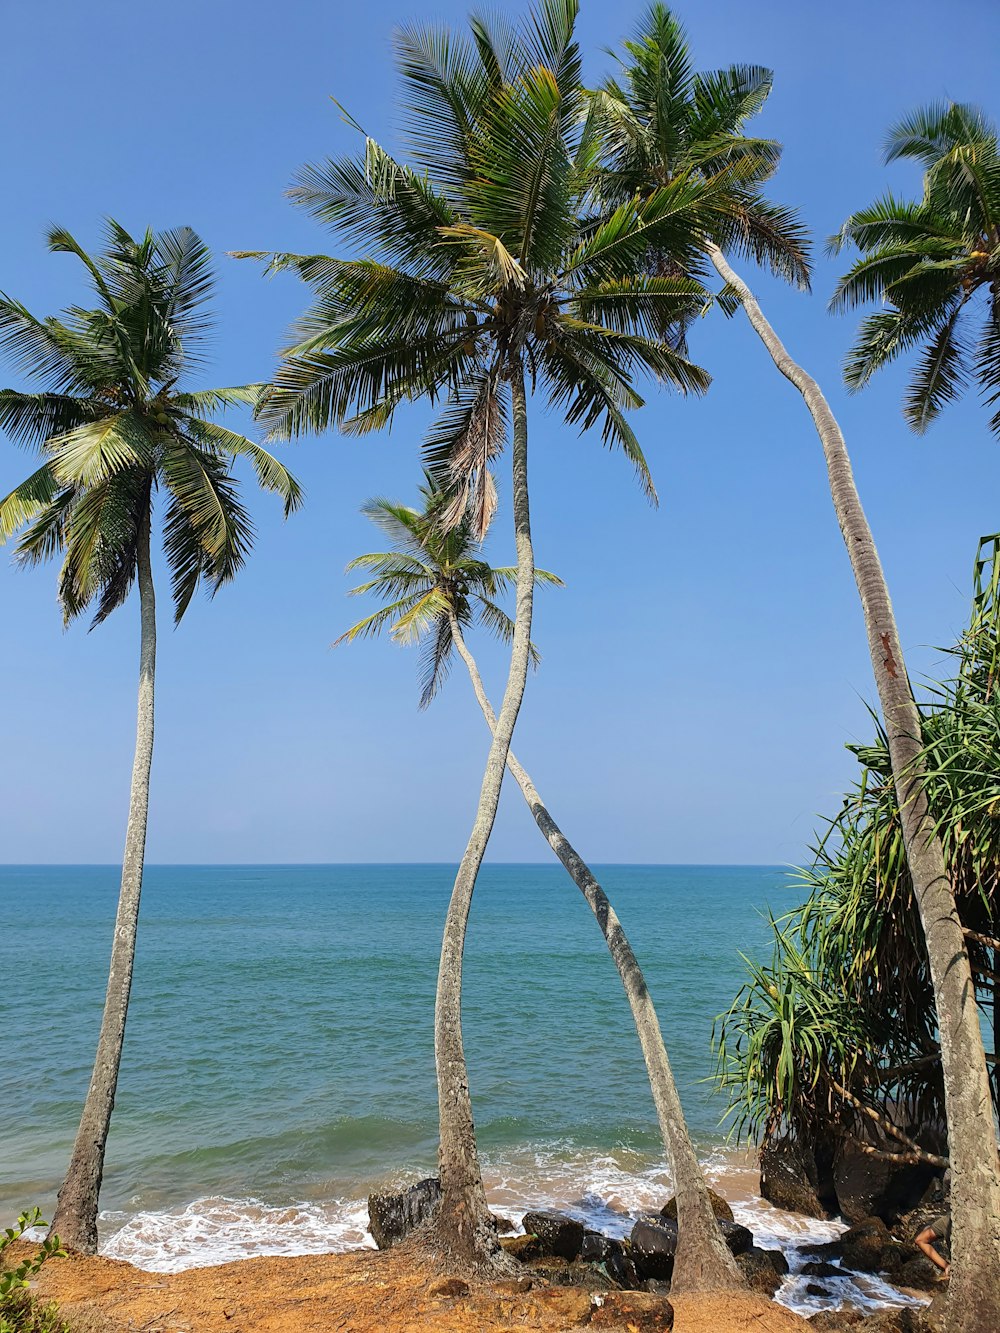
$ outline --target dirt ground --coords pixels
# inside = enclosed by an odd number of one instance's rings
[[[429,1266],[424,1255],[395,1250],[383,1253],[363,1250],[332,1255],[252,1259],[169,1275],[144,1272],[120,1261],[75,1256],[49,1262],[38,1276],[35,1293],[42,1301],[55,1300],[76,1333],[427,1333],[566,1333],[570,1330],[607,1328],[657,1333],[663,1323],[595,1306],[589,1293],[574,1288],[542,1287],[520,1290],[516,1283],[460,1282]],[[716,1296],[675,1299],[675,1333],[801,1333],[809,1327],[804,1320],[759,1295]]]

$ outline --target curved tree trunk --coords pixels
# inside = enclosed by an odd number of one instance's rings
[[[470,839],[458,871],[446,918],[435,1003],[435,1058],[438,1088],[440,1137],[439,1156],[442,1202],[437,1218],[438,1236],[444,1248],[466,1262],[497,1266],[500,1254],[495,1225],[488,1209],[477,1150],[461,1026],[462,964],[467,923],[476,881],[496,815],[509,746],[522,699],[528,670],[534,578],[527,477],[527,419],[523,369],[519,361],[511,370],[513,418],[513,508],[517,556],[516,609],[509,674],[497,726],[488,755],[477,812]]]
[[[156,642],[155,601],[150,559],[150,527],[148,513],[138,536],[137,577],[140,600],[141,637],[136,740],[120,891],[104,1010],[93,1072],[67,1173],[60,1191],[50,1234],[57,1234],[65,1247],[87,1254],[97,1253],[97,1216],[107,1138],[115,1099],[130,996],[143,870],[154,725],[154,683]]]
[[[622,981],[641,1044],[663,1142],[673,1176],[677,1200],[679,1237],[671,1289],[677,1293],[739,1288],[745,1285],[732,1255],[721,1234],[699,1164],[690,1139],[656,1012],[642,972],[619,920],[600,884],[551,816],[529,776],[512,752],[508,752],[507,766],[519,786],[541,832],[585,898],[599,924]],[[452,617],[452,638],[469,671],[478,703],[492,732],[497,721],[475,661],[464,640],[458,620]]]
[[[939,1026],[952,1173],[953,1269],[948,1301],[948,1328],[955,1333],[975,1333],[1000,1328],[1000,1184],[989,1082],[974,989],[964,937],[940,841],[935,832],[925,796],[920,719],[908,679],[888,591],[872,535],[858,495],[842,432],[816,382],[790,358],[750,291],[715,246],[708,252],[718,272],[738,295],[751,322],[779,370],[803,395],[823,447],[834,505],[860,593],[872,662],[887,734],[907,859],[927,946]]]

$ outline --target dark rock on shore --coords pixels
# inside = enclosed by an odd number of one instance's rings
[[[523,1224],[525,1232],[537,1237],[541,1245],[543,1254],[573,1260],[579,1256],[584,1235],[583,1223],[557,1212],[545,1211],[532,1211],[525,1214]]]
[[[737,1223],[719,1219],[719,1226],[727,1245],[733,1255],[738,1256],[750,1249],[753,1244],[753,1236],[749,1229]]]
[[[500,1236],[512,1234],[516,1231],[516,1225],[513,1220],[504,1216],[493,1214],[493,1219],[496,1226],[497,1232]]]
[[[672,1274],[678,1239],[677,1224],[666,1219],[646,1219],[636,1221],[631,1234],[631,1257],[639,1276],[644,1279],[669,1279]]]
[[[822,1219],[828,1218],[837,1206],[829,1181],[821,1179],[821,1173],[813,1154],[787,1140],[768,1143],[760,1154],[760,1190],[762,1197],[787,1210]]]
[[[869,1217],[853,1226],[841,1236],[838,1242],[843,1263],[849,1268],[862,1272],[892,1272],[900,1267],[913,1253],[912,1248],[897,1241],[892,1237],[884,1221],[878,1217]]]
[[[738,1253],[736,1261],[749,1289],[772,1297],[781,1284],[782,1280],[766,1252],[752,1245]]]
[[[833,1180],[839,1211],[848,1222],[856,1223],[872,1216],[878,1216],[891,1223],[918,1205],[931,1182],[940,1174],[936,1168],[926,1165],[895,1164],[862,1152],[848,1142],[839,1144],[833,1167]]]
[[[371,1194],[368,1201],[370,1231],[379,1249],[386,1250],[434,1216],[440,1204],[441,1188],[438,1178],[428,1178],[405,1190],[383,1194]]]
[[[787,1275],[790,1271],[789,1264],[784,1254],[779,1250],[775,1250],[763,1249],[762,1252],[767,1256],[775,1270],[781,1276]]]
[[[824,1261],[811,1261],[804,1264],[799,1271],[802,1276],[826,1277],[837,1276],[844,1276],[844,1269]]]
[[[734,1222],[734,1215],[728,1202],[718,1194],[709,1189],[709,1195],[714,1215],[718,1218],[730,1222]],[[668,1201],[661,1211],[661,1216],[676,1221],[678,1216],[676,1195]]]
[[[907,1260],[892,1273],[892,1280],[895,1285],[912,1289],[928,1291],[935,1290],[939,1285],[940,1271],[925,1255],[917,1253],[913,1258]]]

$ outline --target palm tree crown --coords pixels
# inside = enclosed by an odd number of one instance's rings
[[[136,576],[138,547],[148,529],[153,492],[161,486],[165,492],[164,547],[173,578],[175,617],[179,621],[203,578],[213,592],[237,573],[252,542],[253,528],[230,472],[233,459],[245,456],[253,465],[260,485],[281,495],[286,515],[301,504],[301,489],[282,464],[257,444],[211,420],[219,408],[258,402],[260,385],[186,392],[177,386],[187,367],[198,364],[199,343],[209,325],[204,306],[214,287],[209,250],[192,230],[185,228],[134,238],[111,220],[103,253],[93,258],[63,229],[50,232],[49,249],[75,254],[85,266],[98,303],[94,309],[71,308],[60,318],[38,319],[19,303],[0,293],[0,349],[43,382],[42,392],[0,389],[0,426],[16,441],[42,450],[45,463],[0,502],[0,542],[22,529],[15,551],[20,562],[32,564],[63,553],[58,597],[67,622],[96,601],[96,624],[124,601]]]
[[[904,415],[913,429],[921,433],[970,382],[977,382],[988,406],[1000,402],[1000,166],[996,127],[974,106],[952,104],[921,109],[894,126],[888,135],[884,160],[915,159],[924,167],[923,194],[919,201],[902,201],[889,194],[850,216],[829,244],[834,252],[851,243],[863,253],[838,284],[831,305],[838,310],[877,300],[888,307],[863,319],[844,373],[849,386],[860,389],[879,368],[920,346],[920,354],[904,400]],[[1000,435],[1000,408],[990,417],[990,430]],[[977,338],[971,322],[978,309],[984,322]]]
[[[513,567],[492,567],[482,559],[469,514],[447,532],[437,521],[447,500],[428,487],[420,489],[425,506],[420,511],[382,498],[370,501],[362,510],[394,542],[390,552],[362,554],[349,563],[346,570],[368,570],[376,577],[350,590],[352,595],[376,594],[386,600],[386,605],[354,625],[338,638],[337,643],[373,636],[388,628],[397,642],[423,644],[420,707],[427,707],[448,675],[454,649],[453,618],[463,630],[477,621],[506,643],[512,641],[514,624],[495,599],[514,586],[517,570]],[[563,586],[558,576],[536,568],[534,574],[536,584]],[[532,660],[537,664],[538,654],[531,648]]]
[[[737,65],[707,73],[694,70],[685,30],[666,5],[657,2],[649,7],[633,40],[625,41],[618,77],[609,79],[589,97],[603,149],[602,194],[612,205],[634,196],[644,197],[672,182],[700,183],[711,194],[713,207],[707,226],[696,242],[710,241],[724,250],[734,249],[805,289],[810,285],[807,236],[793,211],[767,200],[760,189],[778,167],[782,146],[775,140],[743,135],[743,124],[763,108],[773,85],[772,71],[756,65]],[[683,272],[701,280],[705,272],[700,243],[694,259],[679,267],[680,255],[649,250],[649,271]],[[727,297],[726,308],[735,308]]]
[[[421,396],[448,404],[427,444],[428,463],[448,464],[457,494],[449,517],[456,522],[471,498],[477,536],[482,536],[496,506],[490,467],[505,440],[509,377],[518,365],[569,423],[601,427],[605,443],[621,448],[636,466],[648,494],[654,494],[646,463],[624,412],[642,403],[632,381],[644,371],[683,390],[705,389],[709,377],[658,334],[702,307],[704,290],[683,272],[648,276],[641,261],[652,244],[686,262],[694,258],[693,238],[725,205],[716,189],[681,178],[622,204],[602,218],[595,208],[599,144],[580,84],[580,56],[572,35],[577,0],[544,0],[523,31],[473,18],[470,39],[442,30],[405,28],[396,36],[412,165],[402,165],[369,138],[364,158],[333,160],[301,170],[292,198],[365,252],[362,260],[275,253],[269,267],[293,269],[315,288],[315,304],[299,323],[260,415],[272,434],[285,437],[335,424],[357,434],[388,425],[398,404]]]

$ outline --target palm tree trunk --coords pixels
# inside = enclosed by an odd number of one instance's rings
[[[513,418],[513,509],[517,558],[516,611],[509,673],[500,713],[487,760],[478,807],[470,839],[458,871],[448,909],[441,952],[435,1010],[435,1058],[438,1088],[440,1137],[439,1158],[442,1200],[437,1223],[439,1239],[445,1249],[464,1261],[496,1267],[500,1255],[495,1225],[488,1209],[477,1150],[461,1026],[462,963],[467,924],[474,888],[496,815],[509,747],[524,691],[528,667],[534,580],[534,560],[531,540],[527,470],[527,418],[523,369],[518,359],[511,371]]]
[[[874,672],[886,728],[908,864],[926,942],[939,1025],[951,1165],[954,1263],[948,1301],[950,1333],[979,1333],[988,1328],[1000,1329],[1000,1182],[987,1067],[968,956],[943,851],[926,802],[920,719],[908,678],[884,574],[856,486],[842,432],[816,382],[791,359],[748,288],[715,245],[707,249],[717,271],[739,296],[749,319],[779,370],[803,395],[823,447],[834,505],[860,594]]]
[[[137,554],[137,577],[140,599],[141,638],[136,741],[121,883],[103,1016],[93,1072],[67,1173],[61,1188],[50,1234],[57,1234],[65,1246],[86,1254],[97,1253],[97,1217],[107,1138],[115,1099],[130,996],[143,870],[154,725],[154,684],[156,641],[155,601],[150,558],[150,524],[148,511],[140,529]]]
[[[602,887],[551,816],[527,772],[510,751],[506,765],[518,784],[541,832],[588,903],[602,931],[626,993],[642,1049],[664,1146],[673,1176],[678,1208],[679,1238],[671,1289],[677,1293],[739,1288],[744,1285],[733,1256],[722,1237],[687,1128],[656,1012],[642,973],[623,928]],[[498,725],[476,663],[465,642],[457,618],[451,617],[452,638],[468,669],[479,705],[492,733]]]

